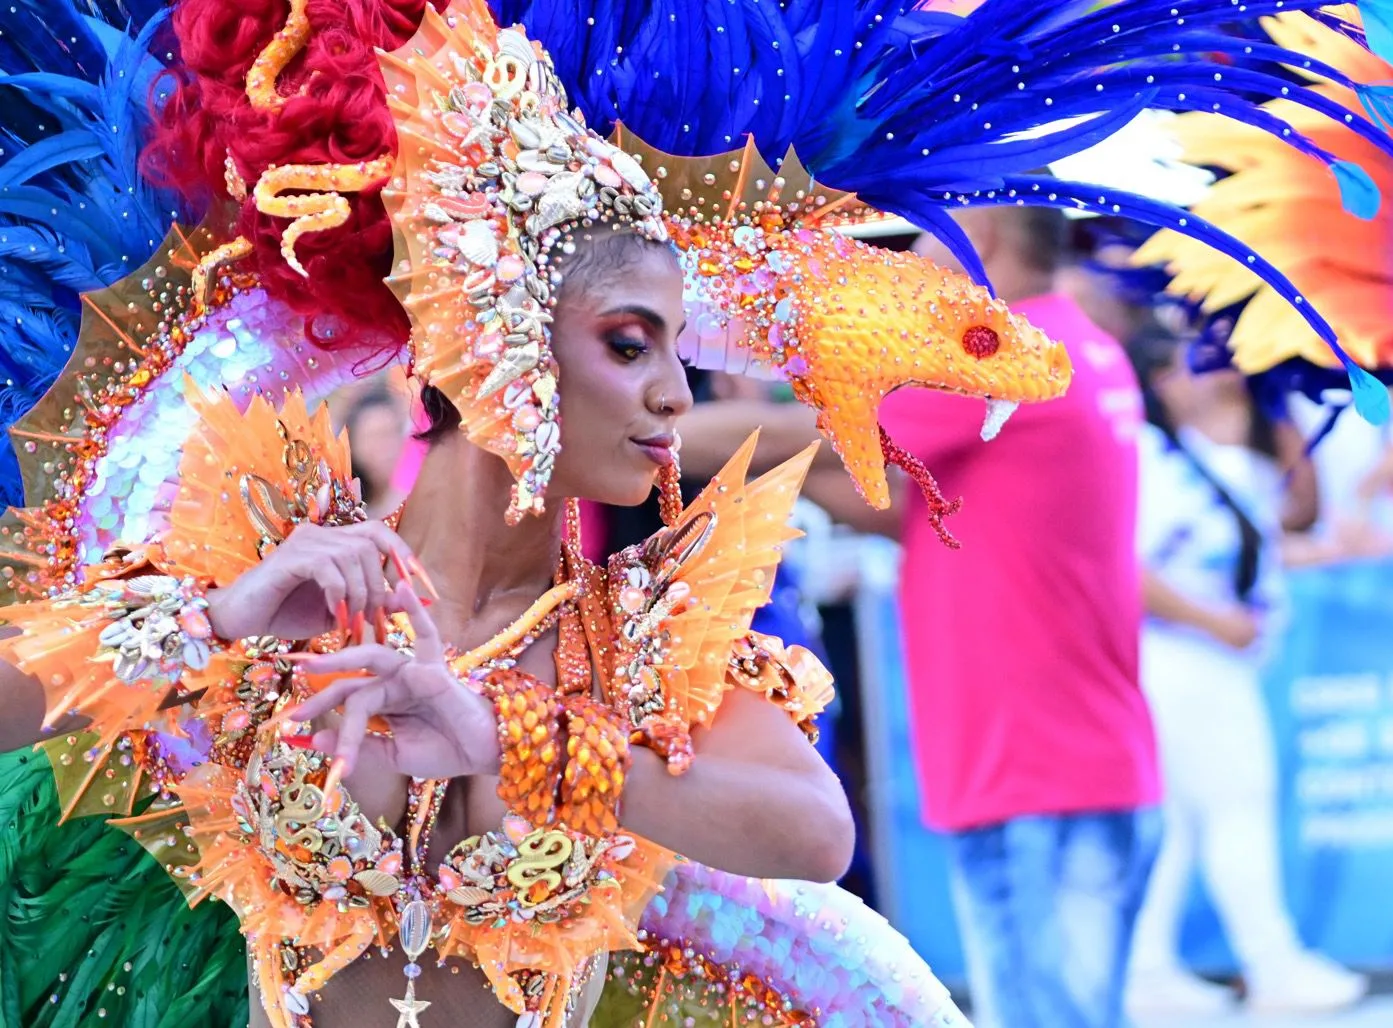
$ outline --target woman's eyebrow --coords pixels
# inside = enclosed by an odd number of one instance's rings
[[[641,304],[626,304],[605,310],[598,316],[605,318],[621,315],[627,315],[639,318],[660,334],[665,333],[668,326],[665,318],[655,310]]]

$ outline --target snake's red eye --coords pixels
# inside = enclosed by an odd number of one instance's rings
[[[980,325],[968,327],[963,334],[961,342],[965,352],[974,358],[982,359],[992,356],[1000,349],[1000,335],[992,328]]]

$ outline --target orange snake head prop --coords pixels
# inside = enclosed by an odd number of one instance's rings
[[[749,143],[744,151],[705,159],[681,159],[662,154],[628,137],[622,145],[643,156],[668,205],[670,234],[682,257],[686,281],[688,327],[679,345],[683,357],[699,368],[788,380],[797,398],[817,410],[819,427],[842,459],[863,497],[878,510],[890,506],[886,461],[903,465],[923,488],[936,521],[956,508],[942,499],[923,465],[893,445],[878,424],[878,408],[885,395],[910,384],[985,399],[984,439],[993,437],[1018,404],[1057,398],[1066,390],[1073,370],[1066,350],[965,277],[914,255],[880,249],[848,237],[837,227],[883,218],[849,196],[818,188],[791,151],[774,173]]]

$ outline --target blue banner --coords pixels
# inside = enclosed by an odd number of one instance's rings
[[[1366,970],[1393,967],[1393,735],[1393,562],[1302,569],[1289,574],[1293,618],[1264,679],[1279,762],[1279,809],[1287,899],[1304,941],[1343,962]],[[941,839],[920,824],[896,605],[889,592],[871,592],[863,596],[857,625],[862,642],[868,760],[872,786],[872,829],[882,910],[947,982],[961,981],[964,967],[948,894],[945,851]],[[1235,964],[1201,886],[1197,883],[1183,934],[1185,958],[1199,970],[1231,972]]]
[[[1393,816],[1393,561],[1303,569],[1289,574],[1293,619],[1263,679],[1279,761],[1279,809],[1287,900],[1305,942],[1347,964],[1372,970],[1393,967]],[[1200,897],[1194,904],[1185,937],[1187,955],[1200,967],[1230,967],[1232,960],[1211,911]]]

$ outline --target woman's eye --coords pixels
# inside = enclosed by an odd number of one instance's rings
[[[617,336],[610,339],[609,344],[614,352],[623,359],[627,361],[632,361],[643,355],[647,351],[648,347],[645,341],[627,336]]]

